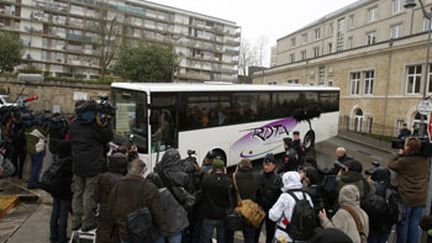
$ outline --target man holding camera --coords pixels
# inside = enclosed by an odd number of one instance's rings
[[[97,103],[93,101],[88,102],[79,102],[76,106],[76,119],[71,123],[69,132],[72,148],[73,170],[73,181],[72,186],[73,196],[72,207],[73,211],[72,224],[72,229],[76,230],[81,228],[82,231],[88,231],[96,228],[96,202],[94,197],[95,189],[97,182],[97,177],[106,166],[106,144],[113,139],[113,132],[110,125],[110,115],[97,110]]]
[[[402,221],[397,226],[397,242],[399,243],[418,242],[418,227],[427,196],[428,182],[428,170],[429,172],[427,158],[421,154],[421,141],[415,137],[409,137],[405,139],[405,144],[403,149],[400,149],[398,154],[394,159],[389,162],[389,168],[397,173],[398,189],[404,209],[404,215]]]

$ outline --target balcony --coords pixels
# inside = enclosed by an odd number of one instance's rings
[[[36,2],[36,7],[37,7],[41,8],[58,12],[68,12],[68,7],[69,6],[56,3],[50,3],[39,1]]]
[[[235,56],[239,55],[239,50],[231,49],[225,49],[224,52],[224,54]]]
[[[31,26],[25,26],[24,29],[26,32],[33,33],[42,33],[42,29],[37,29]]]
[[[227,39],[225,41],[224,39],[224,44],[226,44],[232,46],[239,46],[240,44],[240,42],[238,41]]]
[[[65,50],[73,52],[77,52],[82,53],[83,51],[81,46],[77,46],[69,45],[65,47]]]
[[[66,34],[66,39],[74,41],[89,42],[91,42],[91,37],[75,34],[68,33],[70,34]]]

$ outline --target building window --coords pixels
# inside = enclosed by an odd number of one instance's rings
[[[353,72],[355,73],[351,73],[350,88],[351,89],[350,92],[351,95],[359,95],[360,85],[360,79],[361,73],[359,72]]]
[[[291,84],[298,84],[299,83],[299,79],[290,79],[286,81],[288,82],[286,83]]]
[[[394,132],[394,136],[397,137],[399,135],[400,131],[401,128],[402,130],[403,124],[406,122],[402,119],[398,119],[397,118]]]
[[[430,19],[424,18],[423,21],[423,31],[428,31],[428,24],[432,30],[432,23],[428,20]]]
[[[344,40],[345,42],[346,24],[346,18],[339,18],[337,24],[337,40],[336,51],[342,51],[344,47],[345,43]]]
[[[373,118],[372,117],[368,117],[366,121],[366,130],[367,128],[366,132],[368,133],[372,133]]]
[[[366,35],[366,43],[367,45],[371,45],[375,43],[376,41],[376,31],[370,31],[372,32],[368,32]]]
[[[354,28],[354,15],[350,15],[348,19],[348,27],[350,28]]]
[[[315,58],[319,57],[319,47],[315,47],[313,48],[314,56]]]
[[[291,38],[291,46],[296,46],[296,37],[292,37],[294,38]]]
[[[295,62],[295,53],[291,53],[290,56],[290,62]]]
[[[428,82],[428,89],[427,89],[429,93],[432,93],[432,64],[429,65]]]
[[[368,10],[368,22],[372,22],[378,20],[378,8],[377,6],[369,9]]]
[[[306,50],[302,50],[301,53],[302,60],[305,60],[307,58],[307,54]]]
[[[308,42],[308,33],[303,33],[302,36],[302,43],[305,44]]]
[[[332,43],[328,43],[328,53],[332,53]]]
[[[401,31],[401,24],[399,24],[397,25],[391,26],[390,34],[390,38],[392,39],[396,39],[400,37]]]
[[[334,28],[333,27],[333,23],[330,23],[328,27],[328,36],[332,36],[333,34]]]
[[[392,0],[392,12],[393,14],[397,14],[397,13],[401,12],[402,6],[402,0]]]
[[[358,132],[362,132],[363,128],[363,119],[364,121],[363,111],[360,109],[356,109],[354,113],[354,131]]]
[[[326,66],[321,66],[319,68],[318,77],[318,81],[319,83],[317,84],[321,85],[325,85],[326,68]]]
[[[420,65],[414,65],[412,66],[407,66],[407,82],[406,93],[409,94],[419,94],[420,92],[421,75],[422,71],[422,66]]]
[[[374,71],[372,70],[370,71],[366,71],[362,74],[364,74],[364,94],[367,95],[372,95],[373,93],[374,76]]]
[[[315,36],[315,38],[316,40],[320,38],[320,29],[319,28],[314,30]]]
[[[351,36],[352,37],[348,37],[347,44],[347,49],[351,49],[353,45],[353,37]]]

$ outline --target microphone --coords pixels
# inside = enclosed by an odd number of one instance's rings
[[[38,96],[34,96],[27,98],[23,100],[23,103],[31,102],[34,101],[38,99]]]

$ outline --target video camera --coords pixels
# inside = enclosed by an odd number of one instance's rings
[[[98,102],[94,100],[86,101],[78,101],[75,106],[75,112],[77,116],[77,121],[83,124],[89,124],[94,122],[100,126],[105,127],[109,122],[111,118],[115,116],[116,107],[111,104],[107,96],[99,96],[100,101]]]
[[[431,157],[432,155],[432,144],[430,143],[428,138],[420,138],[419,136],[419,140],[421,141],[421,147],[420,154],[423,156],[427,157]],[[391,148],[396,149],[403,149],[405,146],[405,140],[406,138],[399,139],[395,138],[397,139],[392,139],[391,146]]]

